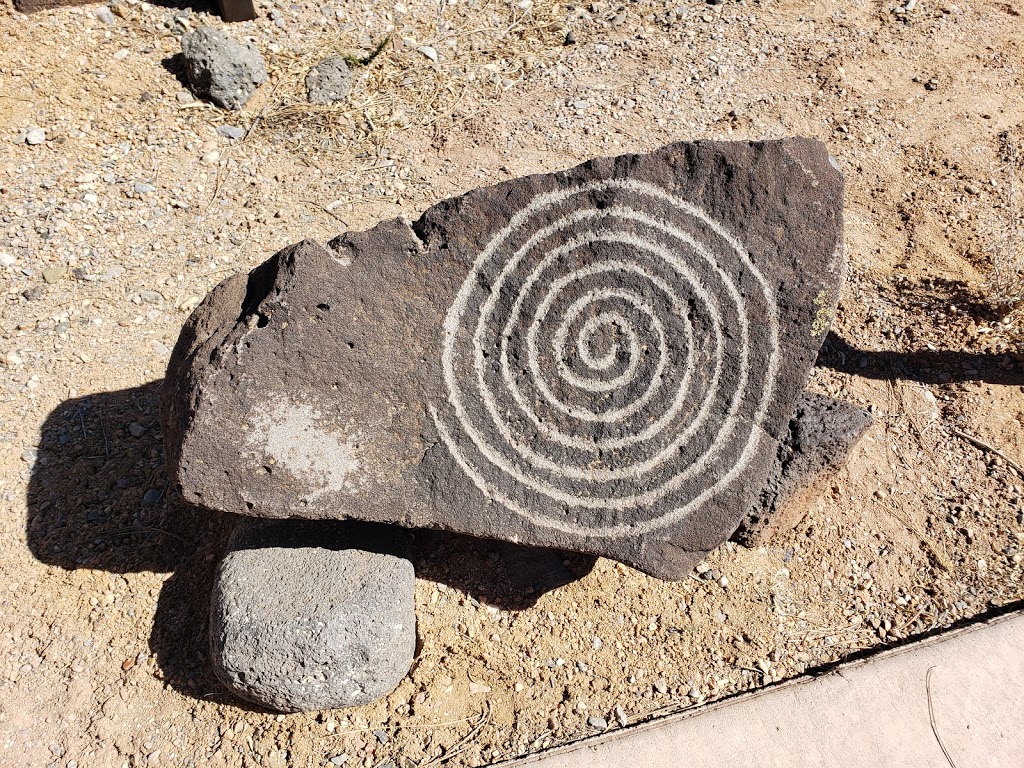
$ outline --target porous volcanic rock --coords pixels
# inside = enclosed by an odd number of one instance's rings
[[[335,54],[321,61],[311,68],[305,79],[308,102],[322,104],[328,104],[340,101],[346,98],[352,89],[352,75],[344,58]]]
[[[281,712],[309,711],[365,705],[389,693],[407,674],[416,645],[413,565],[405,557],[408,535],[398,528],[357,522],[256,519],[241,518],[217,572],[211,605],[211,661],[216,675],[237,695],[264,707]]]
[[[595,159],[567,171],[512,180],[439,203],[412,224],[396,219],[337,237],[325,247],[308,240],[284,249],[249,274],[232,277],[213,291],[187,322],[170,360],[161,412],[169,464],[189,503],[262,517],[353,518],[435,528],[611,557],[663,578],[682,578],[698,560],[732,533],[765,485],[832,315],[842,277],[842,177],[821,143],[803,138],[765,142],[678,143],[647,154]]]
[[[790,423],[787,438],[780,444],[777,460],[761,493],[757,496],[733,538],[748,547],[766,545],[776,536],[792,529],[802,520],[810,506],[845,463],[853,449],[873,422],[871,414],[863,408],[816,393],[805,391],[801,395]]]
[[[219,30],[204,26],[183,35],[181,43],[189,83],[195,95],[209,100],[226,109],[240,110],[258,86],[268,78],[262,57],[253,46],[240,44]]]

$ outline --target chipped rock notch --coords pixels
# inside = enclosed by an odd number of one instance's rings
[[[308,240],[284,249],[252,272],[227,279],[194,311],[174,349],[162,395],[162,421],[169,464],[186,500],[207,508],[265,518],[350,519],[439,529],[614,558],[660,578],[679,579],[759,508],[775,505],[797,403],[832,317],[842,279],[842,178],[822,144],[807,138],[764,142],[678,143],[648,154],[596,159],[564,172],[520,178],[438,203],[411,224],[396,218],[365,232],[342,234],[324,246]]]

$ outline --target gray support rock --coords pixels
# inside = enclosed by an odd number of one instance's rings
[[[789,427],[789,435],[779,448],[778,459],[761,494],[756,498],[734,537],[738,541],[748,547],[767,545],[776,537],[796,527],[805,516],[810,506],[845,463],[853,449],[873,422],[872,416],[862,408],[815,393],[805,391],[800,398]]]
[[[258,51],[251,45],[242,45],[218,30],[210,27],[201,27],[182,36],[182,52],[185,60],[187,75],[192,89],[196,96],[209,100],[226,109],[240,110],[258,86],[267,79],[264,62]]]
[[[238,696],[272,710],[284,712],[307,711],[365,705],[389,693],[407,674],[416,646],[413,566],[404,556],[408,535],[395,527],[346,522],[278,521],[241,518],[216,576],[211,607],[211,657],[215,674]]]
[[[411,225],[398,219],[339,236],[325,247],[308,240],[284,249],[251,273],[231,278],[214,291],[188,321],[171,358],[163,393],[162,416],[169,463],[188,502],[261,517],[353,518],[427,527],[615,558],[662,578],[682,578],[703,555],[731,535],[768,480],[796,403],[831,319],[842,278],[842,178],[823,145],[811,139],[764,142],[679,143],[648,154],[596,159],[567,171],[512,180],[436,204]]]

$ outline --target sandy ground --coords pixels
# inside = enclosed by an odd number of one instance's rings
[[[609,727],[716,699],[969,618],[1024,597],[1024,478],[1011,466],[1024,460],[1024,358],[984,299],[985,277],[1011,198],[1001,147],[1022,137],[1022,5],[1014,2],[923,1],[902,14],[891,1],[548,5],[408,2],[404,5],[259,5],[261,19],[230,27],[232,35],[250,36],[277,69],[240,116],[181,99],[178,34],[187,26],[219,20],[161,5],[121,4],[111,25],[94,19],[89,7],[20,16],[4,0],[0,22],[0,764],[14,766],[421,766],[444,762],[477,765],[542,749]],[[877,419],[846,468],[793,531],[755,550],[726,543],[706,563],[708,577],[665,584],[607,560],[551,555],[540,577],[528,551],[460,537],[420,534],[416,563],[420,648],[410,676],[385,700],[357,710],[278,717],[235,702],[212,678],[206,656],[209,582],[232,521],[180,503],[164,469],[155,402],[157,383],[186,314],[215,283],[303,237],[326,239],[398,214],[414,217],[433,202],[489,182],[567,167],[596,155],[645,150],[679,139],[773,138],[797,133],[826,141],[847,176],[846,223],[850,278],[812,387],[869,407]],[[396,35],[380,61],[360,72],[350,112],[314,123],[279,107],[288,74],[328,41],[370,50],[393,26]],[[403,38],[436,47],[439,63],[417,60]],[[220,124],[250,130],[242,141],[219,135]],[[46,129],[46,142],[30,146],[24,138],[33,127]],[[494,29],[518,41],[506,50]]]

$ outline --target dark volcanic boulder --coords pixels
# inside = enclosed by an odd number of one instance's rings
[[[397,219],[320,245],[308,240],[285,249],[246,276],[233,277],[214,290],[187,322],[172,356],[163,393],[162,414],[169,463],[187,501],[211,508],[265,517],[351,518],[430,527],[611,557],[663,578],[681,578],[702,555],[728,537],[763,488],[833,311],[842,275],[842,178],[822,144],[808,139],[755,143],[680,143],[648,154],[596,159],[565,172],[516,179],[437,204],[411,225]]]

